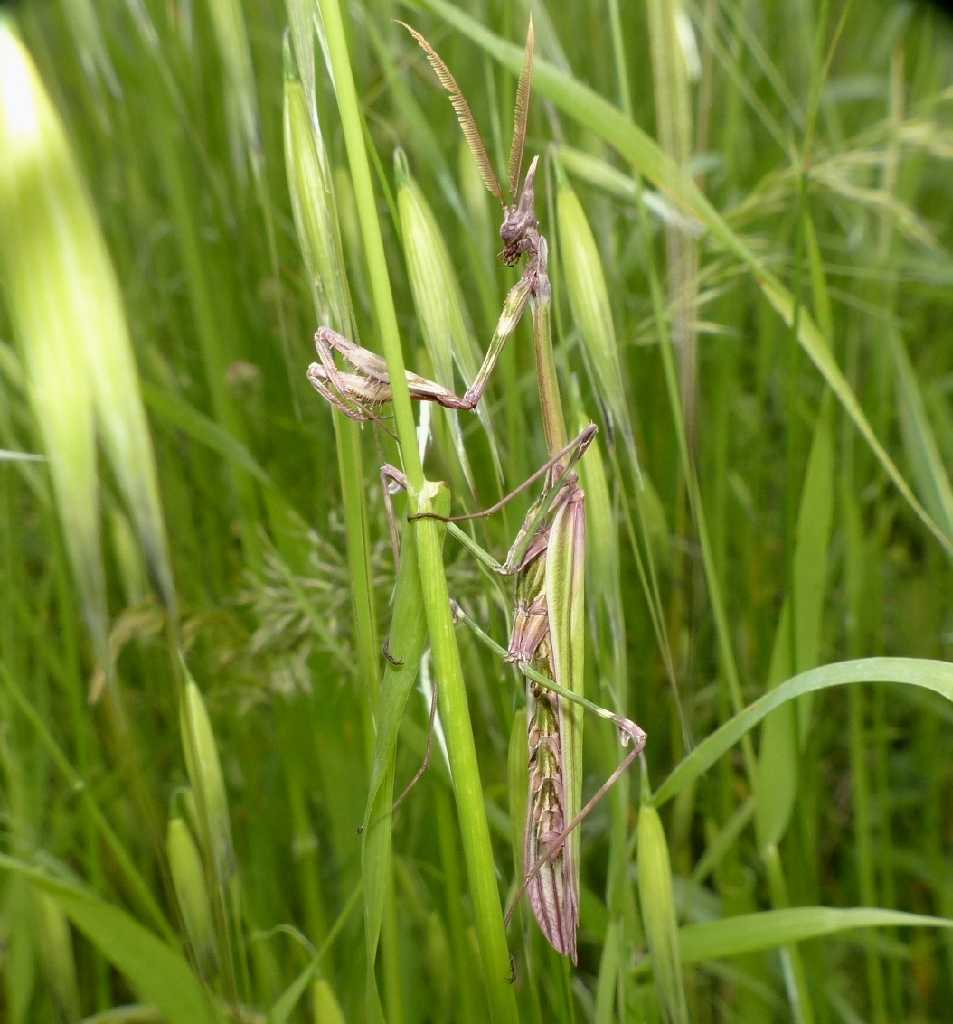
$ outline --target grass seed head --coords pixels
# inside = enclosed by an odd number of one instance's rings
[[[166,851],[175,895],[195,961],[203,975],[208,975],[214,963],[214,949],[211,911],[202,862],[191,831],[187,823],[181,817],[173,817],[168,823],[166,839]]]
[[[461,290],[443,235],[434,215],[421,190],[411,175],[403,151],[397,150],[395,159],[401,234],[414,303],[435,380],[448,389],[453,389],[455,364],[465,380],[472,380],[479,366],[470,347],[472,336]],[[470,488],[474,489],[473,477],[463,440],[462,430],[455,412],[448,410],[447,415],[458,461]]]
[[[664,829],[657,810],[645,802],[640,810],[637,831],[638,853],[637,877],[642,916],[649,947],[652,957],[656,988],[661,998],[666,1020],[671,1024],[685,1024],[689,1021],[683,982],[670,861]]]
[[[588,366],[593,378],[593,389],[602,404],[609,425],[621,434],[626,444],[634,447],[633,432],[624,389],[624,377],[602,261],[593,233],[576,193],[566,181],[561,180],[557,195],[557,216],[561,259],[574,322],[578,325]]]
[[[209,717],[201,693],[190,677],[186,683],[181,718],[182,739],[188,775],[195,795],[202,843],[219,885],[224,885],[232,875],[235,867],[227,799],[219,756]]]
[[[116,275],[89,196],[60,121],[26,49],[7,22],[0,23],[0,150],[4,155],[0,175],[0,265],[15,335],[23,351],[32,405],[50,464],[56,500],[70,557],[83,598],[85,614],[101,658],[105,652],[106,611],[98,515],[99,484],[95,440],[98,432],[126,502],[155,582],[166,605],[174,608],[174,592],[151,440],[139,390],[138,377]]]
[[[68,920],[53,896],[36,888],[33,892],[35,931],[40,962],[52,995],[65,1020],[73,1021],[81,1018],[80,1001],[76,969]]]
[[[334,185],[319,124],[310,111],[304,88],[294,72],[289,49],[286,45],[286,74],[284,88],[284,137],[286,172],[297,236],[313,291],[318,321],[331,324],[349,337],[354,337],[352,309],[343,256]]]

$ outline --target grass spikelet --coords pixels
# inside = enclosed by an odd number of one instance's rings
[[[57,226],[68,223],[69,208],[60,199],[59,179],[71,173],[62,133],[31,58],[9,22],[0,22],[0,147],[5,155],[0,168],[0,255],[3,261],[4,292],[15,335],[22,351],[29,397],[49,464],[63,536],[81,598],[85,618],[101,663],[106,664],[107,616],[100,533],[92,387],[81,347],[71,343],[62,318],[63,303],[72,296],[70,265],[64,246],[69,240]]]
[[[99,431],[113,470],[128,505],[154,581],[164,602],[174,613],[175,597],[151,440],[139,389],[138,376],[116,275],[95,214],[56,113],[26,55],[7,28],[0,28],[4,42],[5,99],[18,107],[0,131],[6,155],[3,193],[14,203],[5,221],[8,237],[16,240],[16,260],[9,268],[14,310],[22,305],[25,316],[22,327],[24,345],[45,365],[43,390],[53,384],[53,392],[42,395],[43,415],[67,416],[71,403],[71,371],[77,360],[85,361],[85,372],[77,371],[78,402],[83,403],[84,377],[90,384]],[[65,410],[51,411],[60,389],[66,389]],[[58,360],[66,357],[58,369],[63,383],[51,381]],[[80,433],[85,414],[77,409]]]
[[[241,890],[234,851],[228,802],[216,741],[202,695],[182,661],[185,683],[180,709],[180,725],[187,772],[195,800],[195,813],[198,820],[197,834],[209,882],[209,900],[213,923],[211,935],[216,964],[222,969],[224,989],[237,995],[239,979],[247,976],[247,965],[242,927]]]
[[[688,1024],[689,1020],[683,981],[669,855],[664,829],[657,811],[651,804],[642,803],[637,828],[637,878],[644,928],[652,958],[653,970],[656,986],[668,1024]]]
[[[166,852],[176,900],[195,961],[201,973],[207,976],[214,966],[215,955],[212,934],[212,917],[202,862],[190,828],[182,817],[173,817],[168,822],[166,838]]]
[[[60,123],[27,52],[7,23],[0,25],[0,142],[5,156],[0,176],[0,218],[6,227],[0,238],[0,258],[15,333],[23,349],[32,403],[48,457],[66,542],[83,599],[85,612],[101,662],[105,653],[106,607],[100,545],[95,430],[98,425],[111,465],[127,502],[155,582],[166,605],[174,610],[174,593],[152,447],[139,390],[137,374],[114,270],[94,213]]]
[[[186,670],[187,677],[181,711],[181,734],[188,776],[194,793],[201,840],[216,877],[221,883],[225,883],[234,872],[235,864],[227,799],[220,761],[214,735],[202,695]]]
[[[79,989],[68,919],[57,902],[50,894],[35,888],[33,892],[34,916],[38,958],[51,993],[63,1018],[68,1021],[77,1021],[81,1015]]]
[[[347,1019],[342,1010],[333,989],[328,981],[324,979],[319,979],[314,982],[312,990],[313,1020],[315,1024],[345,1024]]]
[[[618,343],[612,316],[607,285],[599,251],[591,228],[576,194],[565,178],[561,176],[557,197],[557,216],[560,244],[560,252],[573,319],[579,328],[588,365],[594,380],[594,392],[602,404],[608,426],[620,434],[633,467],[638,468],[633,426],[629,415]]]
[[[349,337],[353,337],[353,320],[336,209],[335,190],[318,122],[311,114],[304,87],[297,74],[291,51],[286,42],[283,122],[286,174],[297,235],[312,289],[319,322],[332,324]]]

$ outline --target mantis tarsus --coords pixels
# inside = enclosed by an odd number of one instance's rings
[[[533,64],[533,28],[530,22],[514,112],[514,130],[508,165],[511,203],[506,201],[469,106],[448,68],[421,34],[404,25],[423,50],[440,84],[447,92],[486,187],[503,205],[501,260],[509,266],[526,257],[521,277],[508,293],[481,368],[462,397],[442,385],[408,371],[405,378],[411,397],[452,409],[471,410],[479,403],[503,346],[529,304],[532,310],[543,424],[551,457],[546,463],[500,502],[483,512],[444,519],[452,533],[493,571],[515,578],[516,599],[513,630],[505,652],[464,613],[462,617],[482,639],[520,669],[528,684],[529,801],[525,834],[523,880],[507,913],[507,922],[518,897],[527,890],[534,914],[547,940],[559,952],[577,961],[578,891],[578,825],[643,749],[646,736],[636,724],[582,697],[583,591],[585,540],[584,494],[572,469],[595,438],[594,424],[567,443],[549,335],[550,284],[547,272],[547,247],[535,214],[536,156],[520,182]],[[391,398],[391,382],[383,359],[323,325],[315,335],[318,360],[308,367],[308,377],[315,389],[345,415],[360,421],[379,420],[378,409]],[[585,806],[580,809],[581,731],[579,705],[615,722],[623,742],[633,747]],[[454,524],[458,521],[491,514],[540,478],[543,484],[503,562],[498,562]],[[389,511],[391,489],[404,485],[403,474],[392,466],[381,469]],[[350,369],[340,370],[334,356],[339,355]],[[397,549],[396,529],[391,538]]]

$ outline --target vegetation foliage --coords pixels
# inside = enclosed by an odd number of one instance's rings
[[[953,996],[953,810],[950,558],[953,551],[953,372],[945,318],[952,287],[953,25],[925,6],[884,2],[707,0],[520,2],[48,0],[0,16],[0,572],[0,1017],[6,1021],[616,1021],[944,1021]],[[600,432],[577,465],[586,513],[585,694],[591,702],[638,721],[649,737],[643,756],[587,817],[573,843],[580,874],[578,966],[549,948],[524,901],[505,930],[502,912],[521,887],[527,787],[525,680],[506,659],[514,589],[472,555],[475,544],[502,561],[538,488],[486,518],[451,529],[408,512],[472,513],[497,501],[548,459],[529,316],[512,335],[476,411],[412,404],[404,387],[362,425],[318,397],[305,377],[319,324],[384,357],[392,381],[407,367],[458,395],[473,379],[519,271],[497,262],[499,206],[484,190],[488,166],[506,168],[516,92],[517,124],[528,123],[524,170],[537,153],[536,208],[549,249],[553,362],[569,438],[594,421]],[[625,756],[614,724],[586,712],[580,776],[584,803]],[[453,106],[400,19],[422,33],[446,63]],[[477,166],[457,124],[461,97],[484,135],[486,165]],[[530,12],[537,50],[532,95],[518,85]],[[410,496],[382,490],[378,466],[401,466]],[[404,793],[428,752],[430,769]]]

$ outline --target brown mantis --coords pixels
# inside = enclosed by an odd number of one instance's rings
[[[404,25],[423,50],[440,84],[447,92],[488,191],[499,199],[503,208],[501,259],[510,267],[526,256],[522,275],[508,293],[481,368],[462,397],[442,385],[408,371],[405,379],[412,398],[466,411],[478,405],[507,337],[514,331],[528,303],[531,307],[543,424],[550,456],[545,464],[495,506],[470,516],[442,517],[453,534],[494,572],[515,577],[515,616],[508,648],[504,651],[461,611],[477,636],[517,666],[527,680],[529,789],[525,834],[523,880],[507,914],[507,922],[522,891],[528,891],[533,912],[545,937],[558,952],[577,960],[578,894],[578,826],[644,747],[645,735],[636,724],[595,704],[583,697],[585,500],[573,468],[595,438],[596,427],[591,424],[567,442],[552,354],[549,323],[550,284],[547,272],[547,247],[535,214],[536,156],[520,182],[533,64],[533,28],[530,22],[514,112],[514,130],[508,164],[511,203],[506,201],[469,106],[447,66],[420,33]],[[308,367],[308,378],[317,391],[345,415],[360,421],[379,420],[378,409],[392,397],[385,360],[323,325],[315,335],[318,360]],[[581,707],[614,721],[623,744],[633,744],[619,765],[581,810]],[[492,514],[541,478],[544,482],[502,564],[496,561],[455,523]],[[403,477],[398,469],[384,468],[388,485],[402,485]],[[350,369],[340,370],[334,356],[339,355]]]

